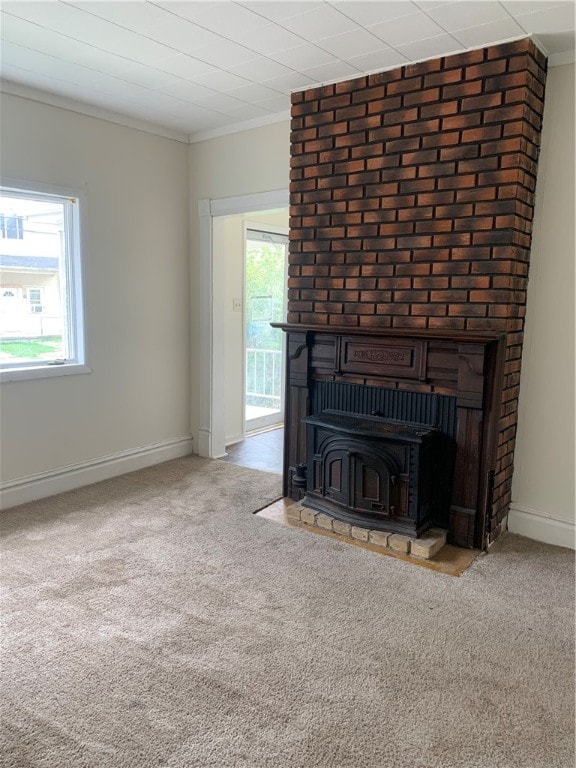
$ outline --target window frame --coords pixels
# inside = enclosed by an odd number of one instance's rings
[[[81,189],[28,180],[15,179],[1,176],[0,181],[0,190],[5,194],[12,192],[22,197],[39,198],[67,198],[76,202],[76,206],[64,206],[65,226],[65,264],[63,268],[65,273],[66,296],[63,302],[65,310],[64,323],[69,345],[73,352],[71,359],[64,361],[31,361],[26,363],[0,364],[0,383],[13,381],[51,377],[92,372],[86,362],[86,347],[84,309],[85,305],[83,277],[86,251],[84,238],[86,215],[86,192]]]

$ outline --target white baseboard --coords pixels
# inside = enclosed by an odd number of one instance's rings
[[[33,475],[0,484],[0,508],[4,509],[67,491],[160,463],[172,459],[193,453],[193,437],[187,436],[123,451],[96,459]]]
[[[202,457],[211,458],[224,458],[227,454],[223,445],[222,450],[218,450],[214,445],[213,436],[210,430],[200,428],[198,435],[198,455]]]
[[[508,518],[508,531],[547,543],[569,548],[576,549],[576,527],[574,523],[559,519],[535,509],[512,503],[510,507]]]

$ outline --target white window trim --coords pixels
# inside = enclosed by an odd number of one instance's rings
[[[70,332],[74,342],[75,358],[69,362],[57,363],[50,362],[32,363],[0,369],[0,383],[90,373],[92,372],[86,361],[86,349],[84,311],[85,303],[84,298],[83,277],[86,252],[84,234],[86,230],[86,195],[85,190],[28,180],[0,177],[0,186],[6,189],[12,189],[16,191],[52,195],[78,199],[78,213],[74,227],[66,227],[67,237],[74,238],[67,245],[67,253],[71,256],[67,263],[67,290],[69,306],[68,316],[73,324]]]

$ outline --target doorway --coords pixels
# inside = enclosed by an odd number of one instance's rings
[[[248,226],[246,230],[244,256],[245,316],[244,333],[245,363],[244,386],[244,433],[248,434],[264,429],[282,425],[284,416],[284,366],[285,343],[284,335],[280,329],[272,327],[271,323],[284,322],[286,317],[286,296],[288,237],[286,233],[270,227],[265,229]]]
[[[197,452],[201,456],[216,458],[226,455],[226,444],[232,442],[227,438],[226,413],[223,404],[227,403],[228,380],[226,371],[227,351],[243,348],[242,339],[236,344],[228,344],[225,317],[228,312],[234,312],[237,318],[243,318],[242,303],[238,310],[233,300],[243,294],[237,294],[230,300],[226,293],[227,264],[219,247],[219,229],[216,225],[224,218],[232,216],[244,216],[251,219],[254,211],[264,212],[268,215],[282,211],[284,215],[283,226],[288,226],[289,193],[286,188],[272,191],[219,199],[202,199],[198,201],[199,229],[199,293],[201,325],[199,341],[200,379],[200,392]],[[239,411],[242,415],[241,432],[243,428],[243,404],[240,402]],[[238,387],[241,399],[243,387]],[[237,439],[241,440],[243,435],[239,434]]]

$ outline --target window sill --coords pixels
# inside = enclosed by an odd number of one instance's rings
[[[7,369],[0,370],[0,383],[63,376],[68,375],[85,374],[93,372],[90,368],[84,364],[65,364],[63,365],[48,365]]]

